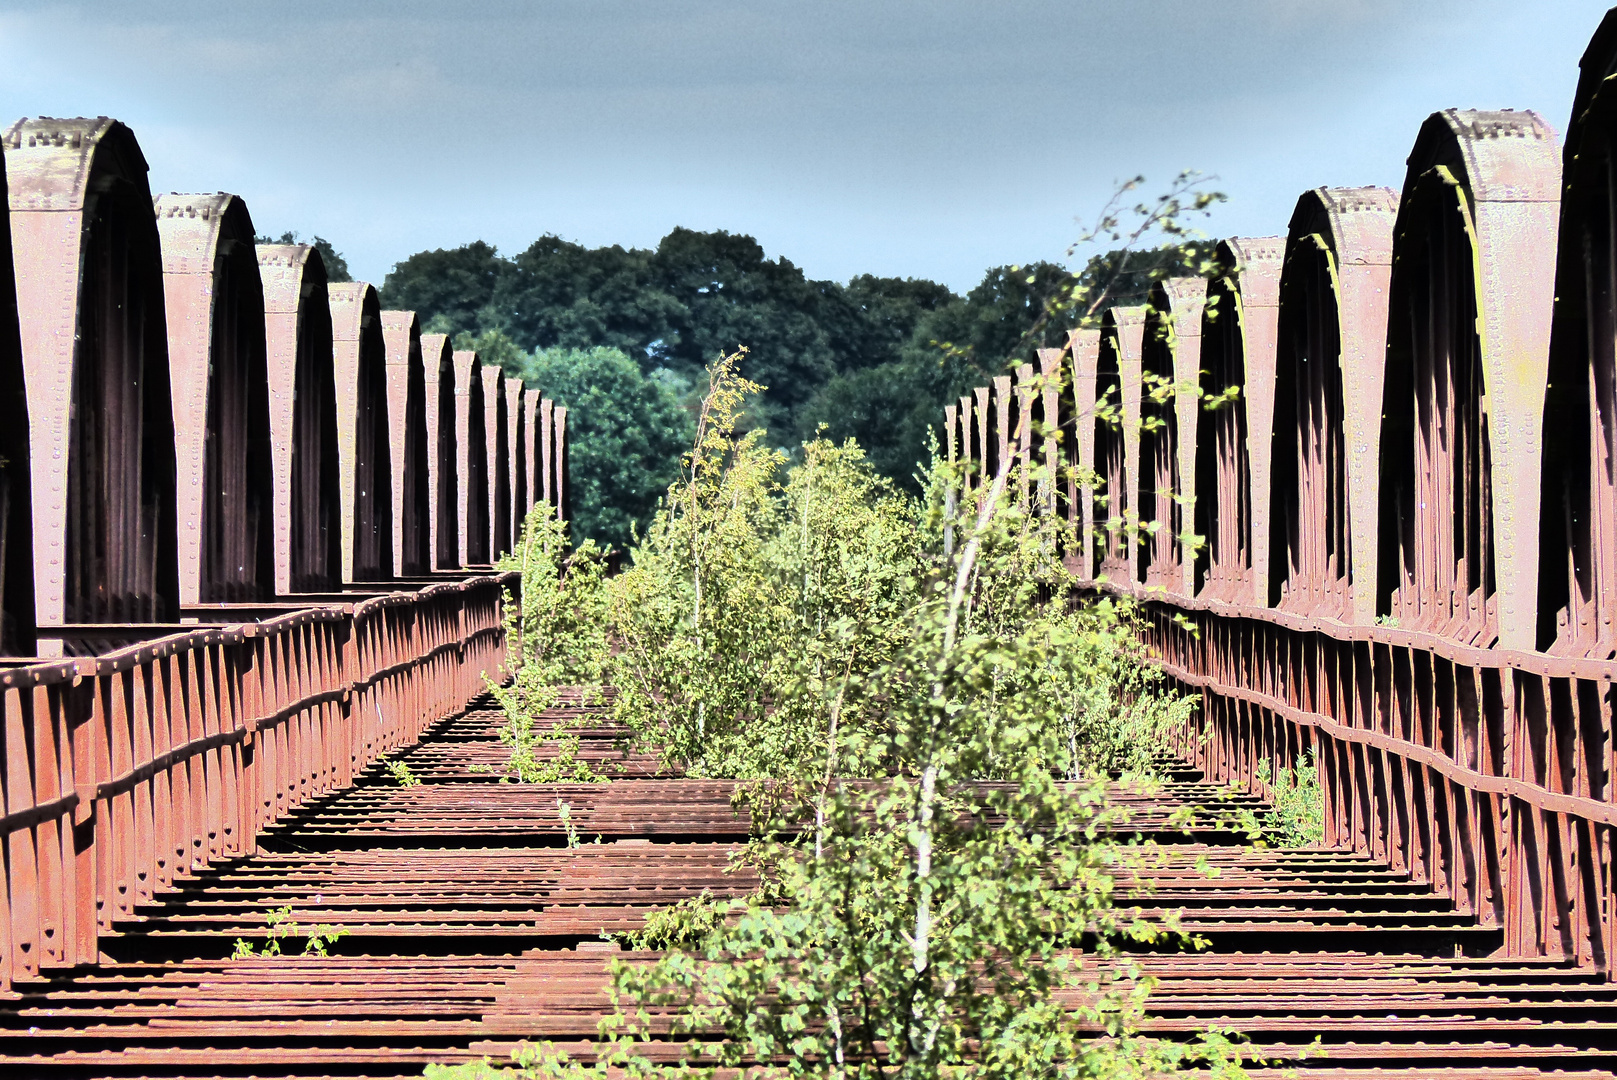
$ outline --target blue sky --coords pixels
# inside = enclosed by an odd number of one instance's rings
[[[856,273],[929,277],[968,289],[989,265],[1058,258],[1120,178],[1144,172],[1154,188],[1185,167],[1215,174],[1230,199],[1207,228],[1220,235],[1282,233],[1298,193],[1314,185],[1398,184],[1420,120],[1441,107],[1534,109],[1564,132],[1581,53],[1608,4],[1554,0],[1244,0],[829,2],[358,2],[13,4],[0,0],[0,116],[111,114],[132,125],[150,161],[153,191],[229,190],[244,195],[261,231],[325,235],[348,257],[356,276],[379,282],[394,262],[418,250],[484,239],[513,254],[546,231],[587,244],[651,245],[673,225],[747,232],[815,277],[843,280]]]

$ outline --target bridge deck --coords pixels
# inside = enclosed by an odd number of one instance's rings
[[[730,783],[659,778],[650,759],[618,760],[608,728],[583,729],[583,754],[623,777],[607,786],[500,784],[485,768],[503,760],[497,716],[486,702],[433,728],[403,759],[423,783],[403,788],[376,766],[353,788],[312,804],[269,832],[260,855],[207,871],[144,908],[144,920],[103,939],[104,961],[96,970],[20,986],[0,1004],[0,1074],[22,1076],[418,1076],[424,1063],[503,1054],[523,1038],[585,1044],[604,1010],[603,971],[610,953],[599,932],[637,928],[648,910],[709,889],[720,895],[748,889],[750,880],[725,873],[728,857],[747,829],[730,807]],[[1183,909],[1185,927],[1212,939],[1206,954],[1150,954],[1143,965],[1159,978],[1148,1029],[1168,1034],[1219,1026],[1243,1032],[1272,1057],[1295,1060],[1317,1035],[1321,1044],[1300,1065],[1309,1077],[1440,1076],[1451,1080],[1537,1076],[1612,1077],[1617,1069],[1617,986],[1554,962],[1488,959],[1502,939],[1402,873],[1355,854],[1256,848],[1230,834],[1162,835],[1159,854],[1124,887],[1146,909]],[[263,940],[266,913],[285,906],[304,927],[325,922],[348,930],[329,956],[228,960],[234,939]],[[1151,832],[1178,805],[1253,806],[1183,772],[1152,793],[1118,793],[1135,807],[1133,825]],[[564,800],[584,845],[569,850],[557,800]]]

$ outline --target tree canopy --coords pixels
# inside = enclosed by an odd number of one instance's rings
[[[750,236],[675,228],[653,249],[591,248],[547,235],[509,259],[481,240],[455,249],[421,252],[397,264],[383,283],[383,305],[416,310],[430,329],[457,335],[500,330],[522,350],[615,348],[632,358],[647,375],[662,369],[671,386],[693,389],[709,362],[743,344],[750,350],[749,377],[766,387],[744,420],[749,426],[769,428],[777,442],[791,442],[805,406],[834,377],[896,360],[922,315],[958,299],[947,287],[926,280],[859,277],[848,284],[811,280],[787,258],[768,258],[761,245]]]
[[[648,378],[624,351],[598,346],[591,349],[544,349],[528,358],[524,376],[547,397],[568,408],[569,453],[572,514],[571,527],[574,539],[592,538],[608,547],[627,547],[634,527],[644,528],[668,484],[678,475],[679,456],[689,443],[691,420],[667,385]]]
[[[769,430],[768,442],[791,451],[823,429],[830,439],[856,438],[876,470],[914,493],[916,466],[926,458],[928,433],[941,423],[941,406],[1049,345],[1061,345],[1078,316],[1071,306],[1073,287],[1106,288],[1110,303],[1142,302],[1152,282],[1175,273],[1193,272],[1210,244],[1112,251],[1093,257],[1078,275],[1053,261],[992,268],[965,297],[932,280],[858,275],[845,284],[811,279],[786,257],[770,258],[756,239],[747,235],[675,228],[654,248],[588,247],[547,234],[511,258],[482,241],[415,254],[397,264],[382,285],[383,307],[415,309],[430,330],[452,334],[463,349],[472,342],[511,374],[532,377],[530,356],[545,355],[548,374],[581,401],[589,374],[564,374],[566,359],[612,349],[637,369],[641,382],[630,392],[626,372],[612,366],[618,389],[694,410],[708,363],[745,345],[746,376],[766,388],[749,402],[742,425]],[[577,475],[575,510],[627,498],[622,510],[590,521],[596,537],[613,544],[627,537],[627,521],[644,519],[650,475],[668,476],[678,451],[674,449],[663,472]],[[600,504],[582,499],[585,487],[600,492]],[[572,424],[591,423],[582,405]],[[583,428],[574,426],[575,446],[582,450]],[[668,445],[649,436],[644,448]],[[575,453],[574,470],[586,468]]]

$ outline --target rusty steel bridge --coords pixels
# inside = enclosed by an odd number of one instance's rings
[[[331,283],[315,248],[259,244],[240,196],[152,194],[135,134],[116,120],[34,118],[4,130],[0,284],[0,1074],[7,1076],[402,1076],[543,1038],[585,1047],[605,1009],[603,931],[637,928],[647,911],[686,896],[748,889],[724,868],[747,827],[730,808],[731,784],[663,776],[652,759],[619,756],[601,707],[564,702],[610,785],[507,785],[484,677],[503,663],[502,591],[517,583],[491,569],[531,505],[567,506],[567,411],[380,302],[370,284]],[[1120,881],[1146,908],[1177,911],[1211,950],[1142,958],[1159,981],[1146,1029],[1177,1037],[1214,1025],[1243,1032],[1270,1061],[1256,1075],[1467,1080],[1617,1075],[1617,783],[1617,10],[1590,41],[1564,139],[1534,112],[1437,111],[1415,133],[1404,188],[1320,188],[1302,194],[1283,235],[1225,240],[1214,280],[1178,278],[944,409],[949,457],[966,464],[963,499],[1017,455],[1071,480],[1022,486],[1020,497],[1079,528],[1069,563],[1090,592],[1138,598],[1155,658],[1202,706],[1160,791],[1116,791],[1165,853],[1152,881]],[[1218,827],[1169,828],[1183,806],[1262,808],[1275,775],[1316,768],[1325,803],[1325,842],[1309,850],[1259,846]],[[347,932],[330,955],[229,959],[235,938],[261,939],[275,909]],[[382,759],[406,763],[420,784],[394,783]],[[602,842],[569,847],[568,827]]]

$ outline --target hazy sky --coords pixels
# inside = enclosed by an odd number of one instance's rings
[[[311,2],[15,4],[0,0],[0,116],[111,114],[133,127],[150,162],[153,191],[229,190],[245,196],[260,231],[325,235],[348,257],[356,276],[379,282],[394,262],[418,250],[484,239],[513,254],[546,231],[587,244],[652,245],[674,225],[749,233],[814,276],[844,280],[855,273],[932,277],[964,290],[990,265],[1062,257],[1082,217],[1091,217],[1119,178],[1145,172],[1153,188],[1184,167],[1215,174],[1231,200],[1207,228],[1218,235],[1282,233],[1298,193],[1316,185],[1398,184],[1421,119],[1443,106],[1534,109],[1564,132],[1580,56],[1608,3],[1576,0],[1240,0],[733,2]]]

